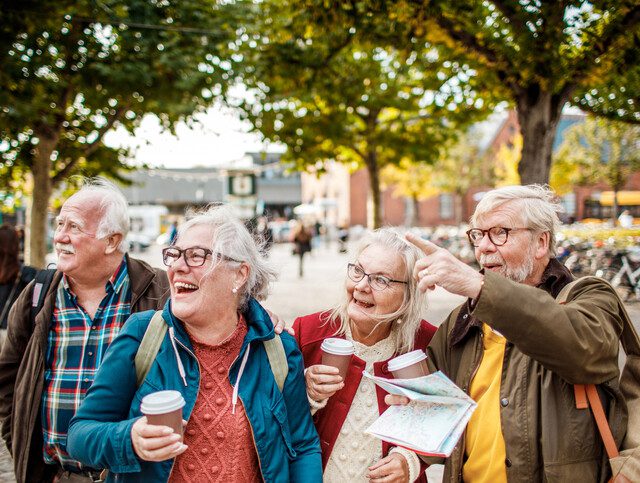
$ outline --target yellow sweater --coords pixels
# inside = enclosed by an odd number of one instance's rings
[[[481,363],[471,383],[469,394],[478,404],[477,408],[470,420],[466,430],[465,441],[465,451],[466,461],[463,467],[463,482],[468,483],[484,482],[491,483],[507,482],[505,462],[506,454],[504,439],[501,430],[500,407],[500,386],[506,339],[498,333],[493,332],[488,325],[483,324],[483,341],[484,349]]]

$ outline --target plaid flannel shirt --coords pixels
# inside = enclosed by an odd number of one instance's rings
[[[42,411],[44,450],[44,460],[48,463],[60,463],[65,470],[77,471],[82,470],[82,465],[69,457],[66,448],[67,433],[70,421],[76,412],[93,381],[107,349],[130,314],[131,296],[129,277],[125,258],[122,263],[106,284],[106,294],[101,302],[93,320],[77,302],[77,297],[70,289],[67,279],[63,276],[57,292],[52,324],[49,332],[46,358],[44,388],[41,407]]]

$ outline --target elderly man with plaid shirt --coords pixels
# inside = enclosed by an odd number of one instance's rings
[[[54,240],[58,261],[57,271],[45,296],[44,304],[32,325],[31,310],[38,293],[33,282],[23,292],[10,312],[8,324],[8,338],[0,357],[0,417],[2,421],[2,435],[14,459],[17,482],[100,481],[100,468],[85,468],[69,457],[65,447],[68,424],[83,400],[107,349],[131,313],[162,307],[168,295],[168,284],[165,272],[126,255],[126,236],[129,226],[126,199],[114,185],[102,179],[88,180],[82,188],[65,202],[58,217]]]

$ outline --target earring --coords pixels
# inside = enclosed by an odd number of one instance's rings
[[[238,292],[238,288],[236,287],[235,286],[232,290],[232,293],[236,294]]]

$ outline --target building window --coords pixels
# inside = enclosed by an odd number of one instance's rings
[[[454,216],[454,200],[453,195],[449,194],[441,194],[439,197],[439,217],[444,220],[448,219],[452,219]]]
[[[576,197],[575,193],[569,193],[562,196],[561,200],[561,204],[563,207],[567,216],[575,216],[576,212]]]

